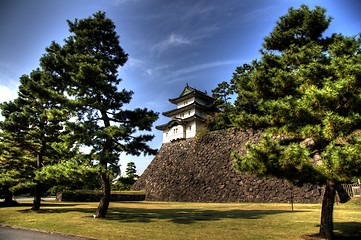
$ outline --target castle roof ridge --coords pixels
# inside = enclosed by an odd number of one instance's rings
[[[198,90],[195,88],[189,86],[188,83],[187,83],[179,97],[174,98],[170,99],[169,98],[169,102],[174,103],[172,104],[177,104],[177,103],[182,101],[188,98],[196,95],[200,97],[213,100],[214,98],[211,96],[206,93],[208,92],[205,92]]]

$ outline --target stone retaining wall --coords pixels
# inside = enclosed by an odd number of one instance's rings
[[[132,188],[135,190],[145,190],[147,200],[164,201],[207,202],[291,202],[292,197],[294,202],[303,203],[315,203],[321,201],[321,191],[317,186],[311,185],[306,185],[300,188],[292,185],[288,181],[284,180],[265,178],[259,178],[236,172],[233,168],[230,155],[233,150],[237,150],[242,154],[245,150],[244,146],[246,142],[257,142],[260,138],[260,133],[252,131],[240,131],[232,129],[209,133],[200,139],[198,138],[182,140],[175,142],[163,144],[159,152]]]

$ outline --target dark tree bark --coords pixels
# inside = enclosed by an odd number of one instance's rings
[[[334,184],[328,181],[327,181],[323,198],[322,207],[321,218],[320,231],[319,233],[320,237],[330,240],[334,240],[333,225],[333,211],[335,198],[335,194],[336,192]]]
[[[42,186],[40,182],[36,181],[35,191],[34,194],[34,198],[33,203],[32,210],[39,210],[40,208],[41,202],[41,198],[43,191]],[[37,165],[37,169],[41,169],[43,165],[43,156],[44,148],[45,144],[43,142],[43,145],[39,153],[38,154]]]
[[[95,217],[98,218],[105,218],[109,206],[110,200],[110,192],[111,194],[110,181],[109,176],[106,170],[108,161],[107,156],[111,155],[112,153],[112,139],[108,136],[104,144],[103,153],[102,159],[100,159],[100,163],[105,171],[101,174],[102,192],[102,194],[100,202],[97,209]],[[108,116],[105,110],[103,109],[101,110],[102,118],[105,127],[109,127],[110,125],[110,121]]]
[[[6,207],[15,205],[18,202],[14,201],[13,200],[13,193],[8,189],[6,189],[5,192],[4,206],[6,206]]]
[[[34,198],[33,203],[32,210],[39,210],[40,208],[41,202],[42,188],[40,184],[41,183],[37,183],[35,187]]]
[[[101,176],[102,186],[102,194],[100,202],[97,209],[95,217],[98,218],[103,218],[105,217],[109,206],[110,200],[110,193],[111,191],[110,186],[110,182],[109,177],[107,173],[103,173]]]

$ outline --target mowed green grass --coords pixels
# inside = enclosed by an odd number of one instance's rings
[[[98,203],[44,202],[41,211],[30,211],[31,203],[24,203],[19,206],[7,208],[0,208],[0,224],[65,233],[100,239],[155,239],[160,240],[165,239],[169,240],[176,239],[223,239],[304,239],[305,235],[312,235],[318,232],[321,204],[295,204],[293,213],[290,204],[225,203],[190,203],[156,202],[142,201],[144,202],[111,202],[106,219],[93,219],[93,215]],[[335,205],[334,219],[335,225],[335,232],[342,235],[342,239],[361,239],[361,202],[353,200],[351,203]]]

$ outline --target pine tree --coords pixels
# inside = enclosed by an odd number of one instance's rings
[[[231,100],[232,96],[234,93],[234,84],[223,81],[214,89],[212,91],[212,96],[216,99],[214,103],[214,105],[219,111],[214,114],[213,116],[209,117],[208,116],[207,127],[211,130],[215,130],[224,129],[230,127],[232,124],[230,119],[233,111],[234,107],[230,100]]]
[[[135,173],[137,172],[135,163],[133,162],[129,162],[128,164],[127,162],[126,175],[127,177],[133,180],[136,180],[134,179],[138,177],[139,176]]]
[[[17,146],[10,141],[12,135],[7,135],[7,133],[3,131],[0,131],[0,191],[3,196],[4,194],[4,206],[11,206],[16,203],[13,199],[14,191],[25,186],[30,187],[32,183],[31,179],[27,178],[29,169],[31,169],[32,162],[27,160],[26,156],[19,146]]]
[[[340,184],[349,181],[356,176],[361,176],[361,107],[361,36],[347,37],[337,33],[327,37],[322,36],[332,20],[325,15],[326,10],[317,6],[313,11],[303,4],[299,9],[290,8],[287,15],[281,17],[273,31],[264,40],[261,59],[238,68],[234,74],[233,79],[237,87],[238,96],[236,103],[238,112],[232,119],[236,126],[243,128],[263,129],[266,133],[261,143],[248,145],[248,152],[244,156],[234,151],[235,167],[240,171],[246,171],[261,176],[273,176],[287,179],[296,184],[315,183],[325,186],[322,207],[320,230],[320,237],[333,239],[333,207],[336,190],[341,196],[343,201],[348,201]]]
[[[11,188],[16,189],[33,186],[34,188],[34,200],[32,209],[36,210],[40,209],[41,199],[41,195],[47,190],[42,180],[36,177],[36,173],[41,170],[44,166],[57,163],[63,156],[53,146],[57,144],[62,144],[61,136],[65,134],[64,129],[64,123],[69,116],[67,111],[61,104],[65,99],[60,88],[55,85],[56,80],[50,75],[38,69],[32,72],[29,76],[24,74],[20,79],[20,83],[18,96],[14,101],[2,103],[1,105],[2,113],[5,119],[1,124],[2,138],[3,143],[6,147],[5,154],[1,156],[4,160],[2,166],[6,167],[13,176],[13,180]]]
[[[66,87],[66,93],[74,100],[73,109],[77,114],[77,120],[71,124],[78,142],[90,147],[93,160],[97,161],[100,168],[102,187],[102,196],[95,217],[100,218],[105,217],[109,205],[110,195],[110,175],[109,166],[117,165],[120,153],[124,152],[128,154],[138,155],[143,152],[145,154],[152,154],[157,153],[145,143],[153,139],[153,135],[136,133],[140,131],[150,131],[153,122],[158,118],[158,114],[147,109],[126,110],[122,108],[131,101],[133,92],[120,88],[121,79],[117,76],[118,68],[126,63],[128,56],[119,45],[119,38],[116,33],[114,23],[106,17],[104,12],[97,12],[91,17],[72,22],[68,20],[69,31],[73,34],[67,38],[63,46],[53,42],[41,60],[42,67],[53,74],[59,76]]]

